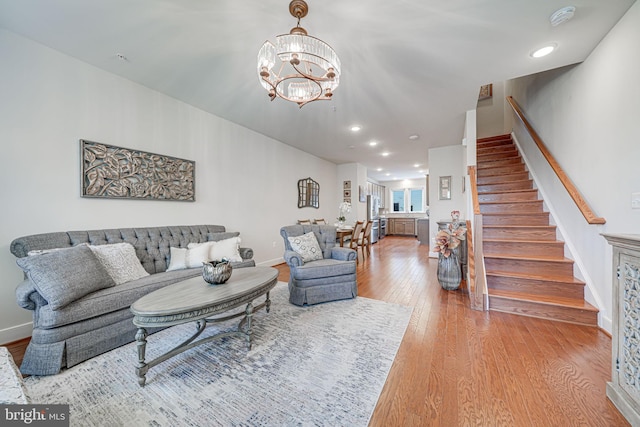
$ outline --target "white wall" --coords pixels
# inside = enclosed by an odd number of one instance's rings
[[[466,201],[463,191],[462,193],[463,180],[466,174],[466,165],[464,159],[464,154],[466,147],[462,145],[460,145],[429,149],[429,164],[430,208],[430,216],[429,227],[431,240],[436,235],[438,228],[437,221],[447,220],[451,220],[451,211],[456,210],[460,211],[461,215],[461,220],[466,220]],[[451,176],[452,180],[451,191],[451,200],[439,200],[439,176]],[[437,257],[437,253],[430,252],[430,256]]]
[[[505,111],[508,106],[505,102],[505,82],[493,83],[493,96],[488,99],[478,101],[477,106],[477,138],[482,138],[499,135],[507,133],[509,128],[505,126]]]
[[[0,29],[0,95],[0,142],[2,149],[3,166],[0,170],[3,206],[0,216],[2,227],[0,231],[0,344],[30,335],[31,312],[17,306],[13,291],[23,277],[9,249],[10,242],[18,236],[56,231],[144,226],[195,224],[221,224],[232,230],[240,231],[244,246],[253,247],[256,263],[273,264],[282,261],[283,245],[279,232],[281,226],[295,223],[296,219],[310,217],[335,218],[340,195],[337,191],[337,169],[335,165],[161,94],[96,68],[9,32]],[[95,200],[80,197],[79,138],[189,159],[196,161],[196,202]],[[297,180],[310,176],[320,184],[320,208],[297,209]]]
[[[611,296],[612,290],[611,249],[600,233],[640,233],[640,209],[631,209],[631,193],[640,191],[640,131],[638,127],[640,112],[640,42],[640,3],[635,3],[586,60],[581,64],[513,80],[507,86],[507,95],[512,94],[548,148],[597,214],[607,220],[604,226],[588,225],[552,174],[545,169],[544,163],[531,147],[531,142],[519,123],[514,121],[514,132],[532,163],[544,192],[567,241],[584,271],[588,285],[587,299],[598,304],[601,311],[600,326],[611,332]]]

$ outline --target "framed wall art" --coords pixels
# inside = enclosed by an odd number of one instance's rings
[[[134,199],[140,200],[195,201],[195,161],[188,160],[84,140],[80,140],[81,168],[81,197],[93,198]]]
[[[451,176],[442,176],[440,177],[439,178],[439,200],[451,200]]]
[[[481,86],[479,93],[478,100],[482,100],[492,98],[492,84],[489,84]]]

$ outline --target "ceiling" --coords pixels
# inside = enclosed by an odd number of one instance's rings
[[[297,23],[288,10],[289,0],[0,0],[0,26],[95,66],[141,84],[250,129],[337,164],[357,162],[367,167],[369,177],[379,181],[419,178],[428,167],[428,149],[462,143],[465,112],[476,107],[479,86],[583,61],[636,0],[575,0],[569,3],[556,0],[307,0],[310,12],[300,23],[310,34],[330,44],[343,62],[341,80],[332,100],[315,102],[302,107],[280,99],[271,102],[259,83],[256,71],[257,51],[266,39],[275,41],[275,36],[288,32]],[[570,4],[577,8],[573,19],[555,28],[548,20],[554,11]],[[532,59],[529,52],[550,42],[558,44],[556,51],[545,58]],[[348,129],[358,123],[363,129],[355,134]],[[368,145],[372,139],[379,143],[374,148]],[[413,134],[420,135],[416,141],[408,138]]]

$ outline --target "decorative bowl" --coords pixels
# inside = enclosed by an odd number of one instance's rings
[[[232,273],[232,266],[228,260],[221,261],[203,262],[203,270],[202,272],[203,278],[207,283],[214,284],[222,284],[226,282],[230,277]]]

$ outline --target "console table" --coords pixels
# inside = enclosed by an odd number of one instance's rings
[[[640,425],[640,342],[637,338],[640,334],[640,235],[602,234],[613,247],[613,277],[612,281],[613,293],[612,380],[606,387],[606,395],[634,427]]]

